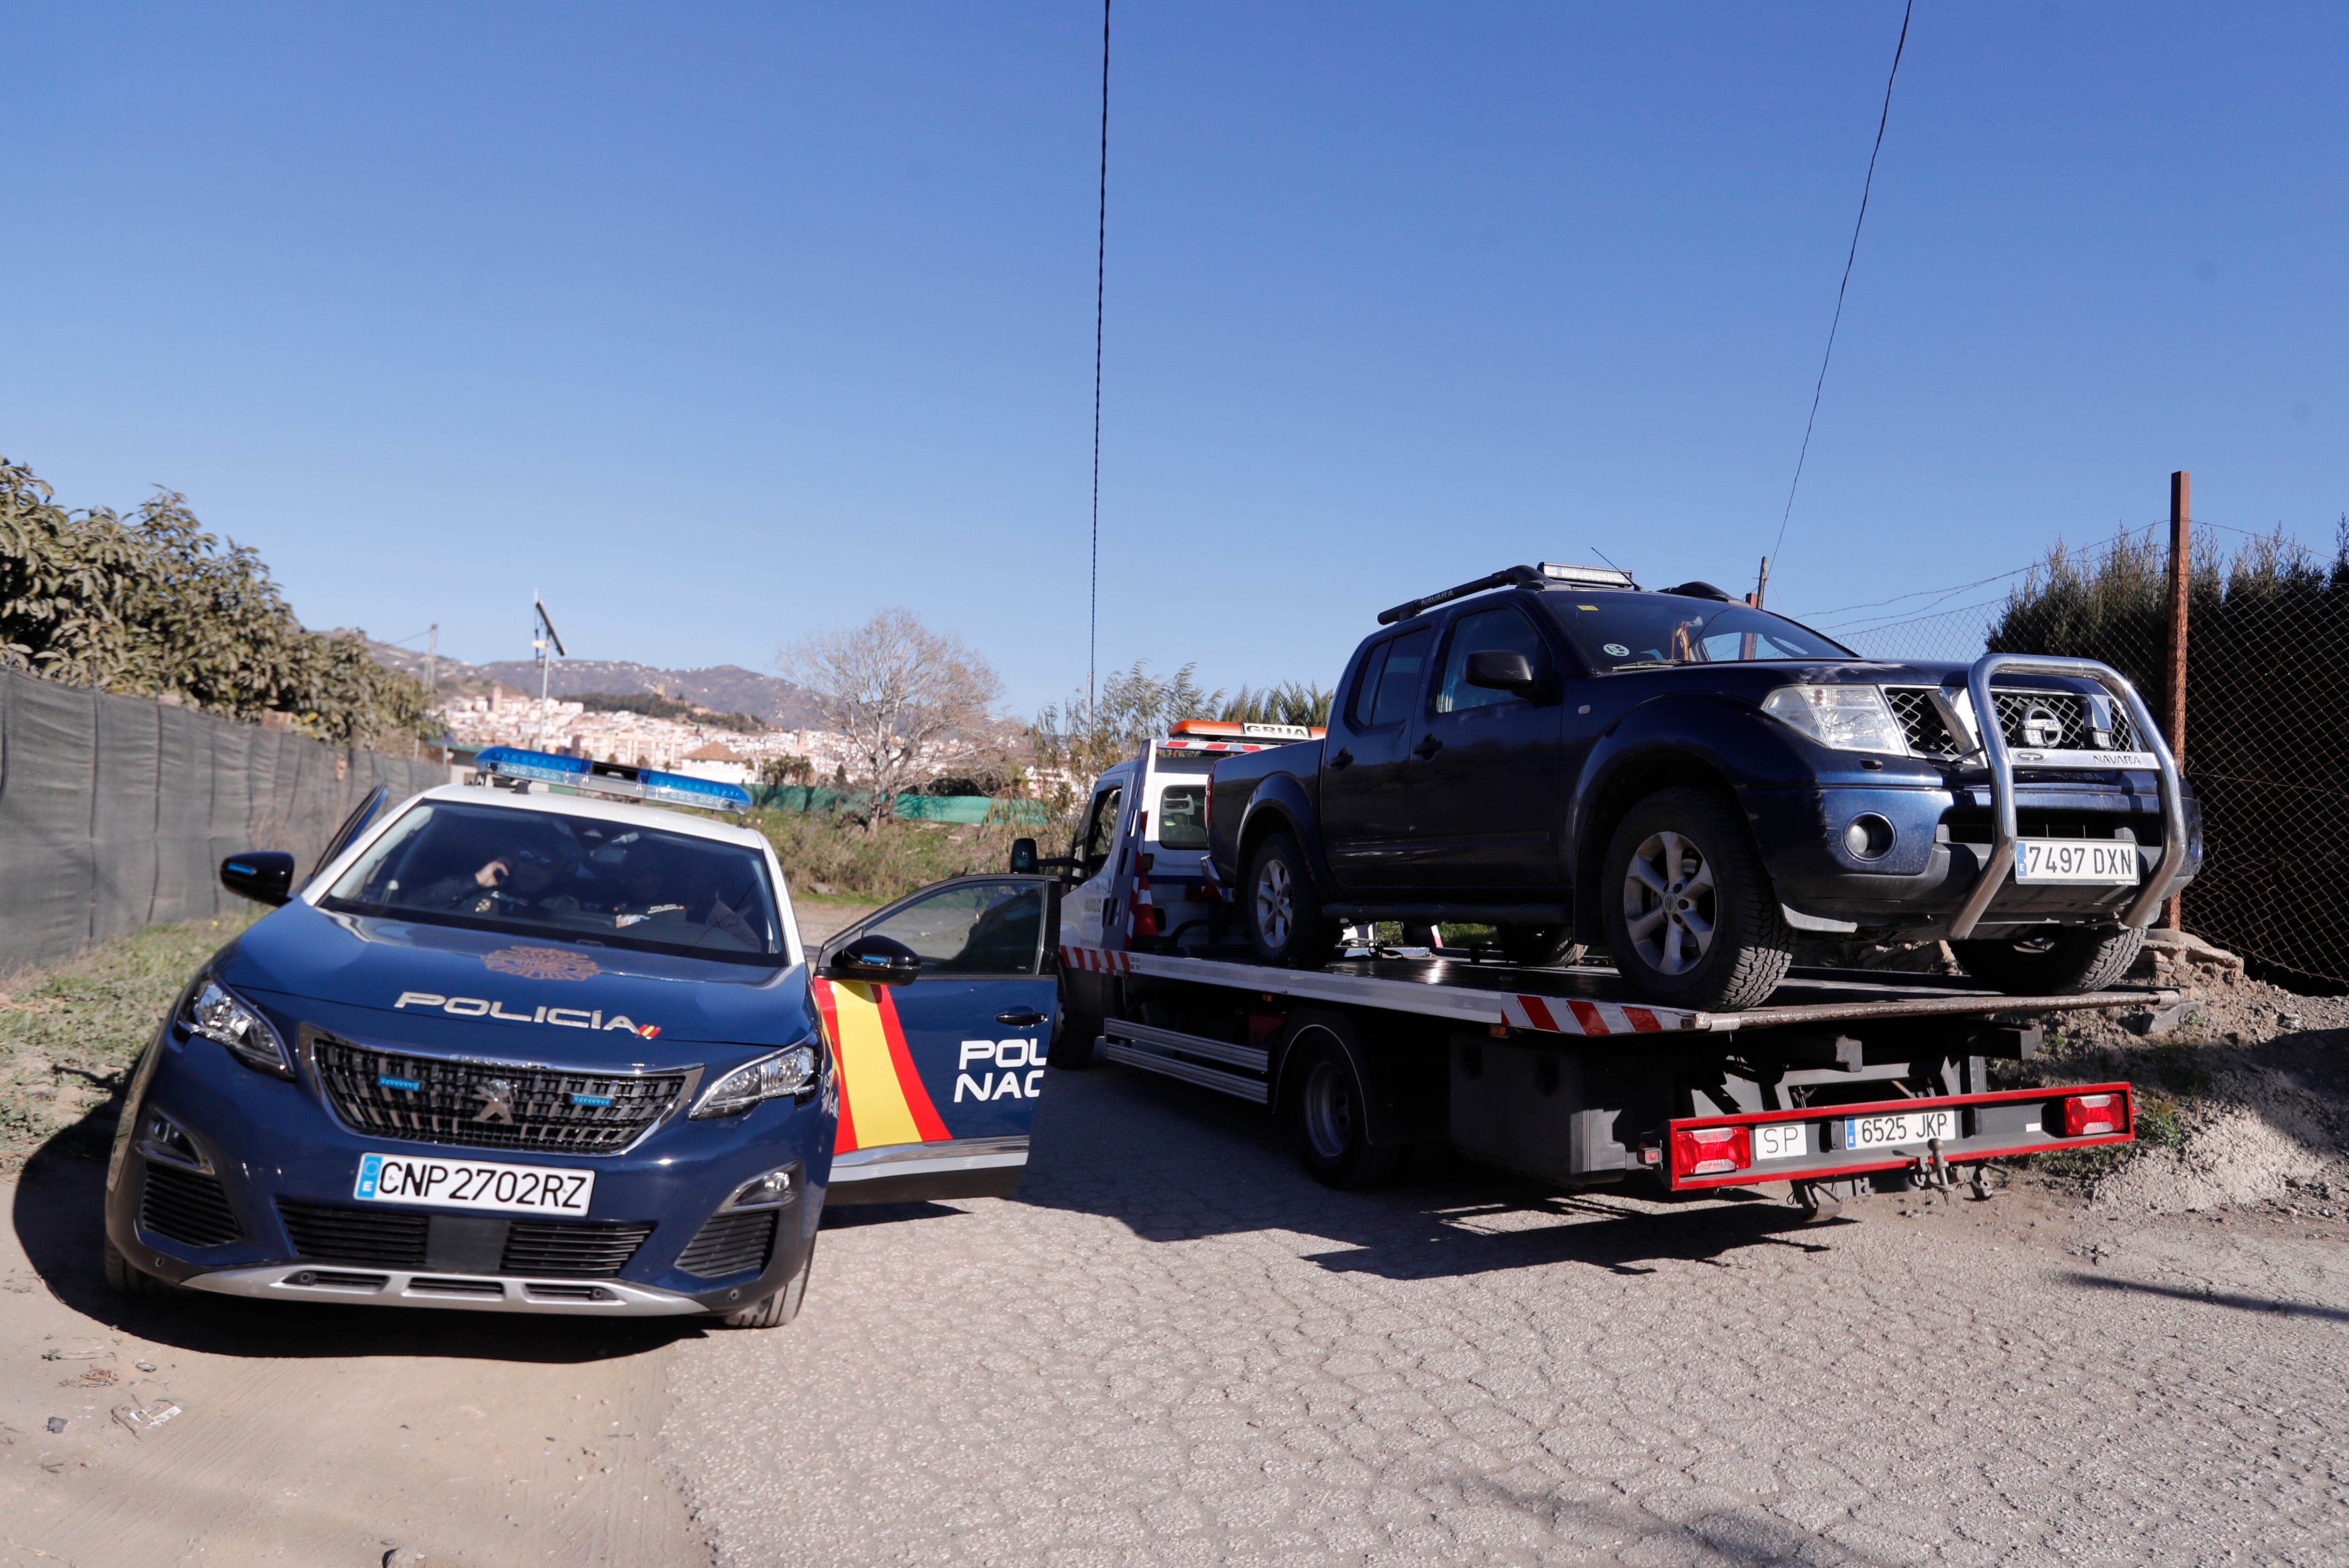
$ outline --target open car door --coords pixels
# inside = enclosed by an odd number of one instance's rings
[[[814,988],[835,1057],[842,1106],[827,1203],[872,1203],[1011,1194],[1025,1172],[1030,1128],[1056,1020],[1059,887],[1054,878],[1037,875],[973,875],[926,886],[832,938],[822,950]],[[833,955],[860,937],[878,935],[901,943],[923,961],[917,979],[897,985],[823,977]]]

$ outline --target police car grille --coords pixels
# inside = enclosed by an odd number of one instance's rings
[[[701,1278],[718,1278],[735,1274],[764,1269],[771,1254],[777,1226],[778,1210],[722,1212],[708,1220],[678,1258],[677,1268]]]
[[[426,1265],[429,1219],[425,1214],[388,1210],[357,1210],[279,1201],[278,1209],[296,1254],[302,1258],[395,1268],[420,1268]]]
[[[329,1099],[338,1118],[357,1130],[413,1141],[510,1150],[595,1154],[624,1150],[674,1106],[686,1080],[683,1073],[604,1076],[468,1063],[411,1056],[320,1037],[316,1044],[316,1061]],[[498,1119],[494,1108],[502,1099],[510,1120]]]
[[[649,1223],[585,1224],[576,1222],[519,1221],[512,1222],[502,1253],[502,1271],[505,1274],[563,1278],[604,1278],[616,1276],[630,1260],[654,1227]]]
[[[225,1244],[239,1239],[241,1232],[221,1183],[211,1175],[151,1162],[148,1166],[141,1192],[140,1228],[189,1246],[204,1247]]]

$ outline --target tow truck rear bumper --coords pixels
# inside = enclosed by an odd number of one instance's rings
[[[1997,1159],[2134,1141],[2134,1095],[2127,1083],[2019,1089],[1671,1119],[1663,1149],[1651,1152],[1672,1191],[1688,1191],[1786,1181],[1804,1182],[1907,1171],[1935,1181],[1957,1167]],[[1945,1128],[1948,1135],[1912,1140],[1905,1134]]]

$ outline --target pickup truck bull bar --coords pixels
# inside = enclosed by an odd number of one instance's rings
[[[1993,838],[1988,862],[1951,923],[1951,940],[1969,938],[2013,870],[2019,835],[2012,754],[2003,735],[1992,688],[1992,677],[2002,673],[2057,676],[2095,681],[2127,707],[2139,747],[2135,752],[2025,749],[2022,757],[2027,765],[2044,768],[2153,769],[2158,774],[2163,832],[2163,856],[2124,917],[2125,924],[2142,929],[2152,923],[2182,870],[2187,848],[2182,788],[2173,758],[2134,685],[2101,661],[2063,656],[1989,653],[1971,665],[1967,682],[1975,746],[1982,754],[1990,777]]]

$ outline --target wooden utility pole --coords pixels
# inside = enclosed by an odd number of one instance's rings
[[[2170,598],[2168,618],[2168,740],[2176,767],[2183,773],[2186,763],[2186,731],[2190,560],[2190,472],[2181,469],[2170,475]],[[2181,929],[2181,897],[2172,892],[2168,902],[2166,924],[2172,930]]]
[[[1765,556],[1761,559],[1755,589],[1746,599],[1749,606],[1758,609],[1763,608],[1768,582],[1769,569],[1769,559]]]

